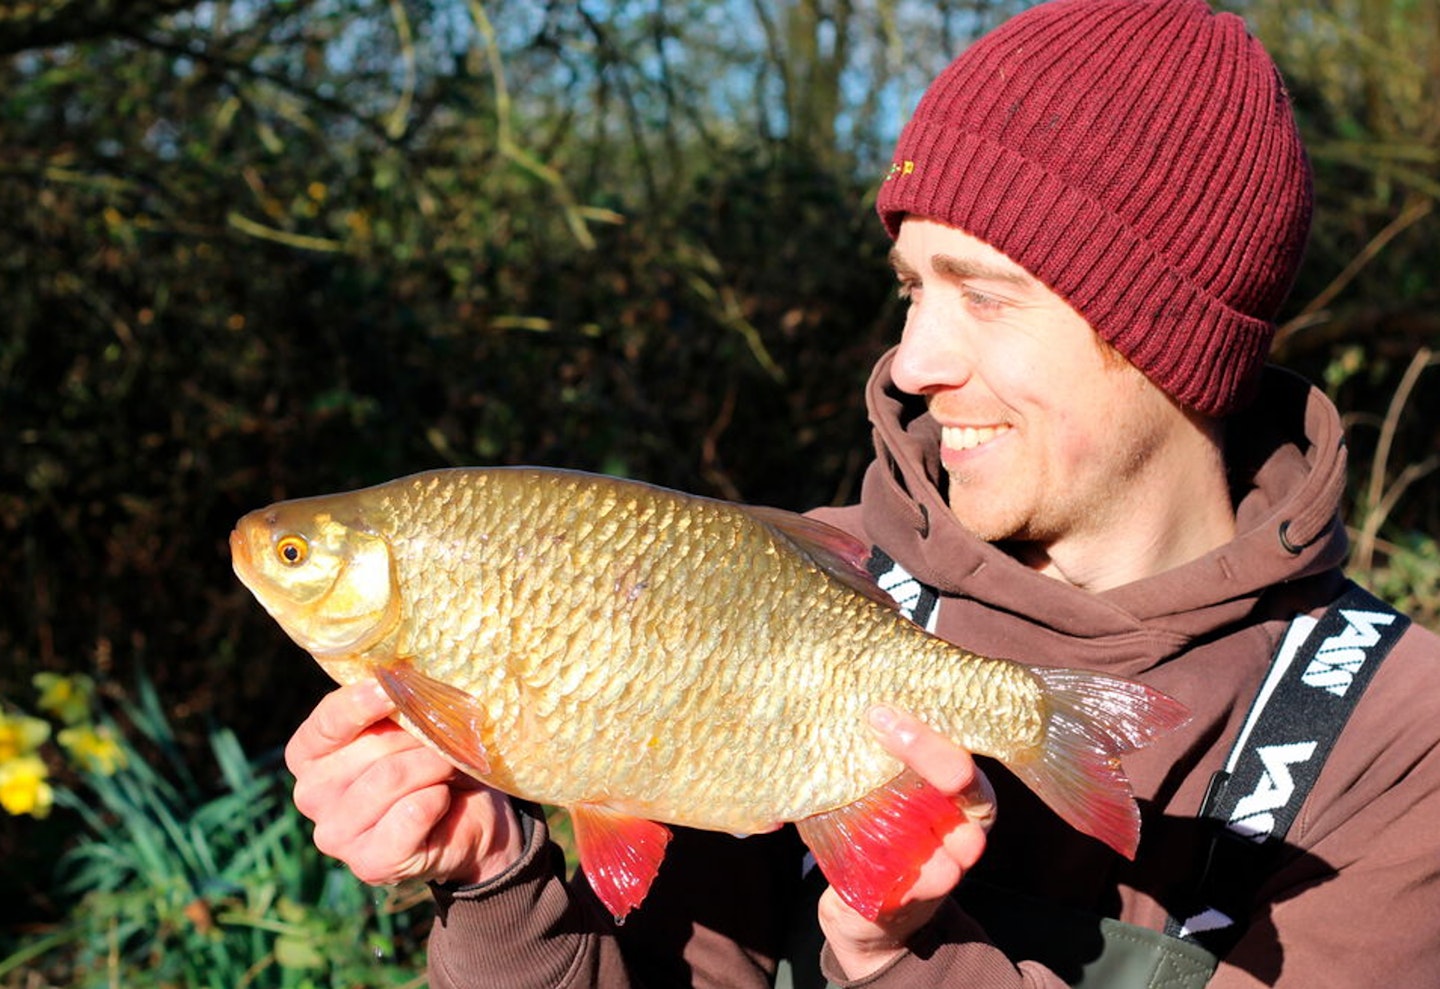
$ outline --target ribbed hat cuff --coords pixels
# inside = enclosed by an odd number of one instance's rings
[[[1083,176],[1062,177],[981,135],[916,119],[908,125],[897,147],[890,177],[881,185],[876,208],[893,238],[905,214],[914,214],[955,226],[991,245],[1036,276],[1071,305],[1104,338],[1178,403],[1204,415],[1225,415],[1248,401],[1273,333],[1272,323],[1242,313],[1194,286],[1121,219],[1082,191]]]

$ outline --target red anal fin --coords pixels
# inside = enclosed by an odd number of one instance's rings
[[[489,758],[483,743],[483,727],[488,721],[488,715],[469,693],[419,672],[408,662],[402,661],[375,668],[376,677],[399,711],[448,757],[472,773],[482,776],[490,772]]]
[[[645,898],[662,861],[671,835],[669,829],[658,823],[624,814],[593,804],[583,804],[569,808],[573,823],[577,854],[582,868],[596,894],[618,923]]]
[[[797,829],[831,885],[846,903],[870,921],[900,906],[900,898],[913,884],[921,869],[941,845],[945,834],[967,819],[955,802],[912,772],[906,771],[884,786],[850,804],[797,822]]]

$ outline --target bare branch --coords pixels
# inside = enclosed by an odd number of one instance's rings
[[[1318,317],[1335,297],[1399,234],[1429,214],[1435,203],[1429,199],[1418,199],[1413,201],[1393,220],[1372,239],[1331,282],[1295,316],[1278,329],[1272,347],[1278,353],[1294,334],[1321,321]]]
[[[29,49],[58,45],[136,31],[158,18],[200,6],[201,0],[27,0],[0,5],[0,55],[12,54]]]
[[[1364,509],[1366,513],[1354,557],[1357,567],[1362,570],[1369,570],[1372,562],[1375,538],[1401,493],[1415,481],[1435,469],[1437,459],[1433,456],[1422,463],[1408,465],[1395,480],[1389,492],[1385,488],[1385,477],[1396,430],[1403,410],[1422,372],[1438,360],[1430,349],[1422,347],[1416,352],[1395,392],[1384,420],[1372,464]]]

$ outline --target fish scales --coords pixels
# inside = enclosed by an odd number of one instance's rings
[[[387,508],[409,635],[396,644],[398,654],[426,657],[427,671],[476,695],[493,722],[485,747],[500,754],[527,750],[534,758],[503,757],[519,795],[554,803],[617,802],[614,793],[625,792],[625,807],[673,821],[738,831],[763,829],[781,819],[849,802],[895,775],[900,764],[861,740],[865,707],[881,698],[924,711],[916,696],[934,693],[941,668],[878,648],[894,622],[888,613],[834,586],[809,563],[783,550],[775,536],[719,502],[645,504],[559,476],[550,491],[517,475],[459,475],[414,481]],[[754,785],[758,777],[797,780],[790,802],[781,804]],[[748,561],[743,582],[705,579],[735,558]],[[845,753],[834,774],[815,774],[814,752]],[[479,572],[480,607],[465,599]],[[884,682],[867,683],[860,671],[884,671]],[[831,708],[814,718],[815,699]]]
[[[540,754],[512,779],[523,795],[556,803],[615,801],[614,792],[625,791],[627,807],[678,822],[750,831],[776,823],[776,811],[788,816],[847,803],[896,774],[899,764],[859,742],[865,707],[880,698],[925,710],[916,697],[934,693],[939,666],[876,654],[876,632],[894,626],[887,615],[878,631],[853,612],[877,610],[849,594],[827,593],[830,585],[810,566],[779,551],[772,536],[752,526],[739,526],[730,507],[708,502],[677,520],[675,506],[644,505],[564,483],[558,497],[524,486],[521,495],[470,499],[506,507],[505,514],[452,510],[453,497],[436,499],[434,484],[415,485],[409,512],[397,512],[396,530],[428,529],[431,541],[467,547],[467,554],[397,553],[402,586],[458,588],[462,580],[441,580],[436,572],[470,555],[479,568],[483,608],[461,608],[452,593],[409,593],[416,639],[400,650],[417,655],[452,655],[459,664],[434,668],[444,679],[470,688],[490,710],[495,733],[486,743],[500,753],[532,747]],[[751,561],[747,580],[714,602],[725,608],[723,621],[689,605],[711,596],[702,574],[735,557]],[[747,801],[757,775],[799,780],[791,806],[777,807],[769,794]],[[829,750],[849,754],[833,778],[815,777],[812,754]],[[489,573],[515,569],[496,601],[488,600]],[[503,677],[479,675],[486,656],[508,657]],[[829,717],[813,719],[815,697],[836,699]],[[890,670],[885,683],[866,684],[857,672]],[[736,601],[733,594],[756,588],[767,592]],[[746,539],[762,541],[758,554],[747,552]],[[845,622],[838,642],[828,622]],[[676,774],[683,756],[695,769]],[[611,656],[613,664],[595,664],[595,655]],[[800,599],[809,607],[779,606]]]
[[[389,506],[398,530],[439,529],[446,544],[467,546],[469,552],[447,557],[411,552],[423,543],[413,539],[397,554],[402,588],[435,588],[439,592],[411,594],[413,641],[400,643],[398,651],[430,656],[451,656],[457,663],[433,665],[432,672],[495,699],[486,701],[496,724],[523,723],[529,740],[544,734],[558,749],[585,740],[584,752],[604,751],[590,738],[566,738],[565,727],[586,725],[575,718],[577,705],[607,691],[602,699],[620,716],[629,707],[663,708],[665,684],[634,669],[624,679],[595,670],[584,661],[600,649],[623,652],[628,646],[622,637],[634,624],[614,623],[605,639],[596,635],[606,617],[599,611],[579,615],[579,621],[560,607],[572,590],[570,575],[587,561],[575,558],[570,546],[593,535],[584,514],[597,506],[571,503],[562,514],[538,512],[532,503],[514,505],[514,517],[524,520],[532,535],[516,540],[491,528],[482,514],[447,512],[449,501],[433,499],[434,484],[416,485],[409,497]],[[462,611],[446,591],[454,583],[443,579],[445,565],[466,556],[479,565],[482,607]],[[488,664],[474,661],[476,655],[508,656],[509,661],[498,674],[483,677]],[[518,564],[524,568],[525,580],[488,579],[484,576]],[[547,789],[543,779],[519,781],[522,787]],[[487,742],[502,752],[508,747],[491,737]],[[595,776],[581,767],[576,776]],[[475,620],[456,621],[461,613]]]
[[[966,748],[1002,759],[1072,821],[1132,855],[1140,819],[1116,756],[1183,722],[1183,708],[1142,685],[1075,671],[1045,671],[975,655],[928,634],[886,606],[858,572],[857,546],[845,535],[793,516],[575,472],[510,468],[440,470],[344,494],[285,502],[242,518],[230,540],[237,573],[283,627],[341,683],[378,676],[397,699],[398,720],[419,737],[494,786],[531,800],[735,833],[757,833],[785,821],[814,821],[806,835],[828,832],[827,818],[890,788],[904,767],[877,744],[864,716],[878,702],[907,710]],[[841,894],[868,915],[881,906],[859,883],[840,882]],[[854,866],[816,849],[826,873],[848,876]],[[620,915],[636,903],[622,888],[608,899]],[[928,824],[904,844],[936,840]]]
[[[720,503],[644,505],[559,477],[557,493],[516,475],[461,475],[416,480],[388,508],[410,638],[396,644],[400,655],[426,656],[429,672],[476,694],[494,722],[485,746],[499,753],[533,750],[523,770],[506,757],[519,795],[557,803],[615,801],[614,792],[628,793],[627,806],[671,821],[743,831],[849,802],[894,776],[900,765],[862,740],[865,708],[884,699],[947,725],[961,700],[935,689],[949,678],[961,694],[975,689],[976,669],[957,668],[946,647],[925,663],[909,652],[888,656],[881,643],[896,626],[890,614],[835,586],[803,560],[781,550],[775,537]],[[780,804],[754,786],[757,777],[797,780],[790,804]],[[730,559],[746,559],[750,569],[742,583],[703,580]],[[814,752],[845,753],[834,774],[814,773]],[[994,698],[1014,691],[997,679],[985,702],[1004,712]],[[479,573],[480,607],[464,600]],[[510,488],[490,497],[475,490],[498,485]],[[698,601],[725,609],[719,621]],[[973,742],[979,734],[968,724],[960,734]],[[683,756],[693,769],[674,773]]]

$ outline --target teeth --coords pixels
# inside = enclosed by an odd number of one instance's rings
[[[941,443],[945,448],[964,451],[975,448],[995,438],[998,434],[1011,428],[1007,425],[978,427],[969,426],[961,427],[942,427]]]

